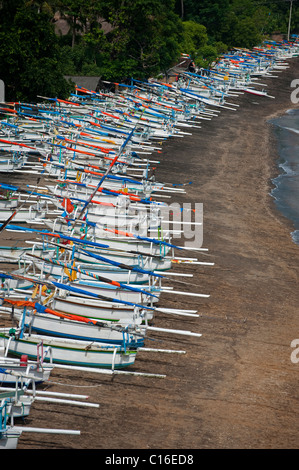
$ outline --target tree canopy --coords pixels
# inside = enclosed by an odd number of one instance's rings
[[[290,1],[282,0],[200,0],[108,0],[0,0],[0,78],[6,83],[6,99],[33,101],[39,95],[67,97],[73,86],[63,77],[67,75],[88,75],[97,76],[103,80],[118,81],[134,78],[144,79],[166,73],[179,59],[181,53],[188,53],[198,65],[207,66],[221,53],[234,46],[249,48],[260,43],[265,36],[276,32],[287,33]],[[294,0],[291,30],[295,33],[299,18],[299,8]],[[55,26],[58,19],[65,22],[66,30],[61,34]]]

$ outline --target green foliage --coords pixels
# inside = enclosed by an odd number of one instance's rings
[[[200,67],[202,67],[206,69],[210,67],[213,62],[216,61],[217,57],[219,56],[217,48],[215,46],[209,45],[207,44],[198,49],[198,50],[195,57],[194,57],[196,65]]]
[[[191,20],[206,26],[210,45],[220,41],[226,44],[229,48],[234,46],[251,47],[259,43],[262,39],[264,35],[269,35],[274,32],[286,33],[288,24],[290,2],[283,0],[272,1],[270,0],[199,0],[176,0],[175,10],[177,14],[181,16],[183,7],[183,21]],[[296,26],[298,33],[299,13],[299,2],[294,0],[293,5],[292,26],[291,31],[296,32]]]
[[[121,1],[115,0],[108,0],[103,3],[102,15],[112,26],[112,30],[106,35],[110,46],[110,56],[113,62],[110,66],[106,61],[105,65],[109,74],[114,73],[117,80],[131,76],[145,78],[165,70],[177,59],[179,50],[178,45],[178,38],[182,32],[181,22],[173,10],[174,4],[172,0],[137,0],[133,2],[126,0]]]
[[[63,0],[58,3],[58,10],[62,16],[68,23],[70,27],[71,35],[71,44],[72,48],[75,46],[76,38],[79,34],[83,32],[87,22],[89,14],[89,5],[88,1],[84,0]]]
[[[106,0],[97,4],[97,14],[105,21],[110,24],[110,30],[105,34],[96,20],[94,9],[90,9],[90,19],[88,29],[72,43],[72,53],[68,50],[68,58],[63,69],[66,74],[75,69],[77,74],[83,74],[90,73],[99,75],[103,79],[119,81],[132,77],[143,79],[167,70],[177,59],[179,55],[179,40],[183,30],[181,22],[173,10],[173,0],[137,0],[133,3],[129,1]],[[61,43],[65,43],[65,38],[61,38]],[[94,5],[93,1],[88,5]]]
[[[180,51],[183,53],[188,53],[195,62],[197,66],[207,68],[216,60],[219,55],[227,50],[227,45],[220,41],[216,41],[212,44],[209,43],[209,39],[207,34],[206,27],[194,21],[185,21],[183,24],[183,39],[180,45]]]
[[[211,40],[216,41],[222,40],[221,33],[221,27],[225,20],[226,15],[229,8],[229,0],[190,0],[184,0],[184,15],[183,20],[187,21],[192,20],[205,26],[207,30],[208,35]],[[176,12],[178,13],[181,9],[181,2],[177,0],[176,5]]]
[[[208,36],[206,31],[206,27],[194,21],[184,21],[183,24],[183,40],[181,44],[180,43],[180,48],[182,53],[187,53],[194,57],[199,48],[205,45],[208,40]]]

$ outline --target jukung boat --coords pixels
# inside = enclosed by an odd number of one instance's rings
[[[141,318],[137,316],[131,323],[125,322],[117,324],[106,321],[105,322],[89,317],[82,316],[79,312],[70,314],[65,313],[55,310],[36,302],[30,301],[20,301],[8,299],[4,299],[4,302],[14,306],[13,316],[18,320],[20,329],[30,332],[58,337],[68,338],[101,343],[116,346],[120,346],[126,349],[133,349],[144,346],[144,338],[145,332],[136,331],[136,327],[141,323]]]

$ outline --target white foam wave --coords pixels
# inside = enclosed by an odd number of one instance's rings
[[[297,129],[286,127],[284,127],[285,129],[295,133],[298,134],[299,134],[299,130]]]

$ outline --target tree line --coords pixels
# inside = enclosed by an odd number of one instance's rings
[[[131,77],[142,79],[166,73],[179,59],[181,53],[189,54],[198,66],[208,67],[222,53],[233,47],[252,47],[275,32],[286,33],[288,25],[290,1],[283,0],[91,0],[0,0],[0,77],[6,84],[6,100],[36,101],[37,95],[67,98],[74,85],[65,79],[65,75],[92,75],[108,81],[123,81]],[[295,31],[299,18],[299,10],[294,0],[291,31]],[[57,28],[57,17],[67,25],[67,31],[63,35]]]

